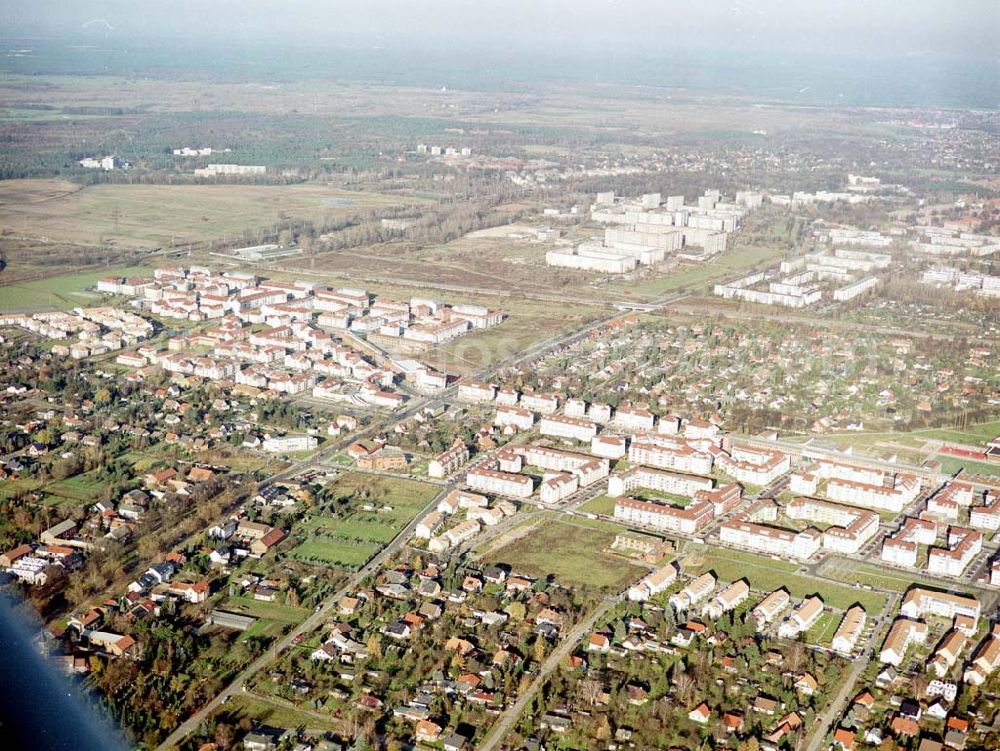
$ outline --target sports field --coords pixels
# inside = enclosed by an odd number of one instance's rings
[[[425,507],[438,491],[436,486],[415,481],[357,473],[344,473],[330,487],[334,494],[347,499],[349,512],[342,516],[319,514],[310,516],[297,527],[296,533],[306,538],[288,554],[299,560],[327,565],[359,568],[392,539]]]

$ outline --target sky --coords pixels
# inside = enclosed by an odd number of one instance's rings
[[[860,53],[878,57],[941,55],[983,59],[995,64],[1000,23],[1000,3],[996,0],[349,0],[39,0],[0,0],[0,20],[6,36],[39,34],[134,35],[254,39],[283,38],[293,42],[423,46],[451,45],[457,48],[494,47],[597,54],[634,50],[645,55],[689,49],[759,52]]]

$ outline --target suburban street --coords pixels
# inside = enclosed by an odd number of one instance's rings
[[[177,747],[180,742],[214,711],[221,706],[232,696],[242,692],[249,681],[259,672],[273,662],[276,657],[293,645],[300,634],[308,634],[323,624],[342,597],[357,589],[366,578],[376,573],[383,563],[400,551],[412,535],[418,524],[454,486],[449,485],[442,489],[410,523],[385,547],[364,566],[350,576],[343,586],[339,589],[316,611],[283,637],[271,648],[238,674],[222,692],[186,720],[157,747],[161,751]]]
[[[858,679],[870,663],[878,646],[877,641],[884,630],[880,627],[895,609],[899,601],[899,595],[887,598],[886,604],[870,631],[869,636],[859,656],[851,661],[851,668],[841,681],[840,688],[835,697],[831,700],[823,714],[817,719],[808,743],[803,751],[822,751],[826,734],[831,731],[844,710],[847,701],[854,696]]]
[[[478,746],[478,751],[494,751],[508,734],[552,673],[570,654],[585,634],[591,630],[597,622],[617,604],[623,600],[624,593],[603,598],[600,605],[570,631],[543,663],[541,668],[527,689],[515,701],[504,710],[486,738]]]

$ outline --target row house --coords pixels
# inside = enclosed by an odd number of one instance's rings
[[[675,564],[671,563],[656,570],[644,577],[628,589],[628,599],[634,601],[645,601],[669,588],[677,579],[677,568]]]
[[[854,605],[846,611],[837,629],[831,642],[831,647],[836,651],[844,655],[850,655],[855,648],[867,622],[867,615],[865,609],[859,605]]]
[[[821,598],[814,595],[804,599],[796,609],[783,621],[778,630],[779,637],[793,639],[804,633],[817,623],[824,611],[824,605]]]
[[[760,631],[766,626],[775,620],[791,603],[791,598],[786,589],[782,588],[772,592],[753,608],[751,615],[755,622],[757,630]]]

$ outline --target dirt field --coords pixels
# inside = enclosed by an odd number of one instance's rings
[[[358,211],[410,202],[393,196],[346,191],[315,184],[280,186],[226,185],[100,185],[81,188],[66,180],[12,180],[0,182],[0,227],[17,236],[86,244],[104,244],[149,247],[219,238],[269,226],[283,217],[295,217],[319,221],[347,216]]]

